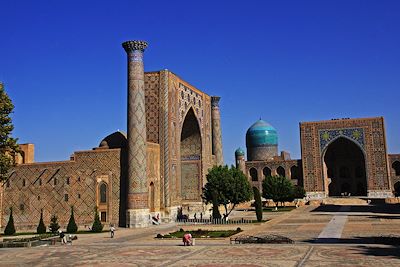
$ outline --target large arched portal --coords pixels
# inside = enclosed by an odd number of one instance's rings
[[[198,122],[196,117],[192,109],[190,109],[187,114],[184,121],[182,128],[181,137],[180,152],[181,156],[181,196],[183,200],[189,200],[200,201],[201,162],[202,143],[200,130]]]
[[[367,196],[367,184],[365,164],[365,157],[360,147],[353,142],[346,138],[342,137],[332,142],[327,148],[324,158],[325,168],[325,180],[329,194],[329,196]]]

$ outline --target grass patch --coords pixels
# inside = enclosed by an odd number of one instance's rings
[[[278,207],[277,211],[276,209],[275,211],[275,207],[265,207],[263,208],[263,212],[286,212],[290,211],[294,209],[296,209],[296,207],[294,206],[289,206],[287,207]]]
[[[35,232],[18,232],[13,235],[8,235],[0,234],[1,237],[12,237],[28,235],[39,236],[47,236],[45,235],[52,236],[60,234],[58,233],[53,234],[50,232],[48,232],[44,234],[38,234]],[[71,233],[72,235],[79,234],[95,234],[98,232],[93,232],[89,230],[79,230],[81,231],[77,231],[77,233]],[[102,233],[107,232],[109,232],[109,230],[103,230]],[[64,232],[64,234],[70,234],[65,232]]]
[[[209,230],[203,230],[201,229],[189,231],[184,231],[182,228],[178,231],[173,232],[165,235],[157,234],[156,238],[183,238],[184,234],[189,233],[191,234],[193,238],[220,238],[229,237],[235,234],[242,232],[242,231],[239,227],[235,230],[215,230],[217,231]]]

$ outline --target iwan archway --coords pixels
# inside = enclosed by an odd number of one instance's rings
[[[367,182],[366,171],[365,156],[363,151],[356,143],[349,139],[344,137],[339,137],[328,145],[323,155],[324,169],[324,174],[325,190],[327,191],[327,195],[332,196],[367,196]]]
[[[202,150],[202,141],[200,129],[198,121],[192,108],[190,108],[183,123],[181,134],[180,154],[181,158],[181,198],[185,201],[200,201],[201,178]]]

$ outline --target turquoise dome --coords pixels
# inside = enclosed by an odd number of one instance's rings
[[[245,154],[244,150],[239,147],[240,148],[236,149],[235,154],[235,156],[244,156]]]
[[[278,137],[276,129],[268,123],[260,119],[256,122],[247,130],[246,137],[246,146],[249,147],[277,146],[278,144]]]

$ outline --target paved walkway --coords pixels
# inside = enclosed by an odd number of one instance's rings
[[[225,226],[197,225],[192,226],[166,225],[144,229],[119,229],[116,233],[116,237],[111,239],[108,233],[81,235],[77,241],[71,246],[56,246],[29,248],[7,249],[0,249],[0,266],[156,266],[238,266],[352,266],[400,266],[400,247],[393,245],[391,239],[379,238],[379,236],[400,235],[400,210],[398,206],[392,206],[388,208],[360,207],[354,206],[345,208],[337,207],[312,207],[308,206],[294,210],[289,213],[263,213],[271,221],[258,225],[229,225]],[[188,229],[235,229],[239,226],[244,230],[243,234],[279,234],[292,238],[297,243],[288,245],[272,245],[262,244],[240,245],[229,245],[229,238],[213,240],[209,239],[196,239],[196,246],[190,247],[181,246],[181,240],[154,239],[156,233],[164,234],[181,228]],[[335,229],[329,237],[336,237],[341,233],[335,244],[322,244],[314,242],[324,233],[326,229]],[[331,223],[334,217],[340,218],[344,215],[348,219],[339,223]]]
[[[338,214],[333,216],[333,217],[320,234],[319,234],[317,242],[320,243],[332,243],[341,238],[342,232],[347,221],[348,216],[347,215],[346,211],[350,211],[350,206],[341,206]]]

